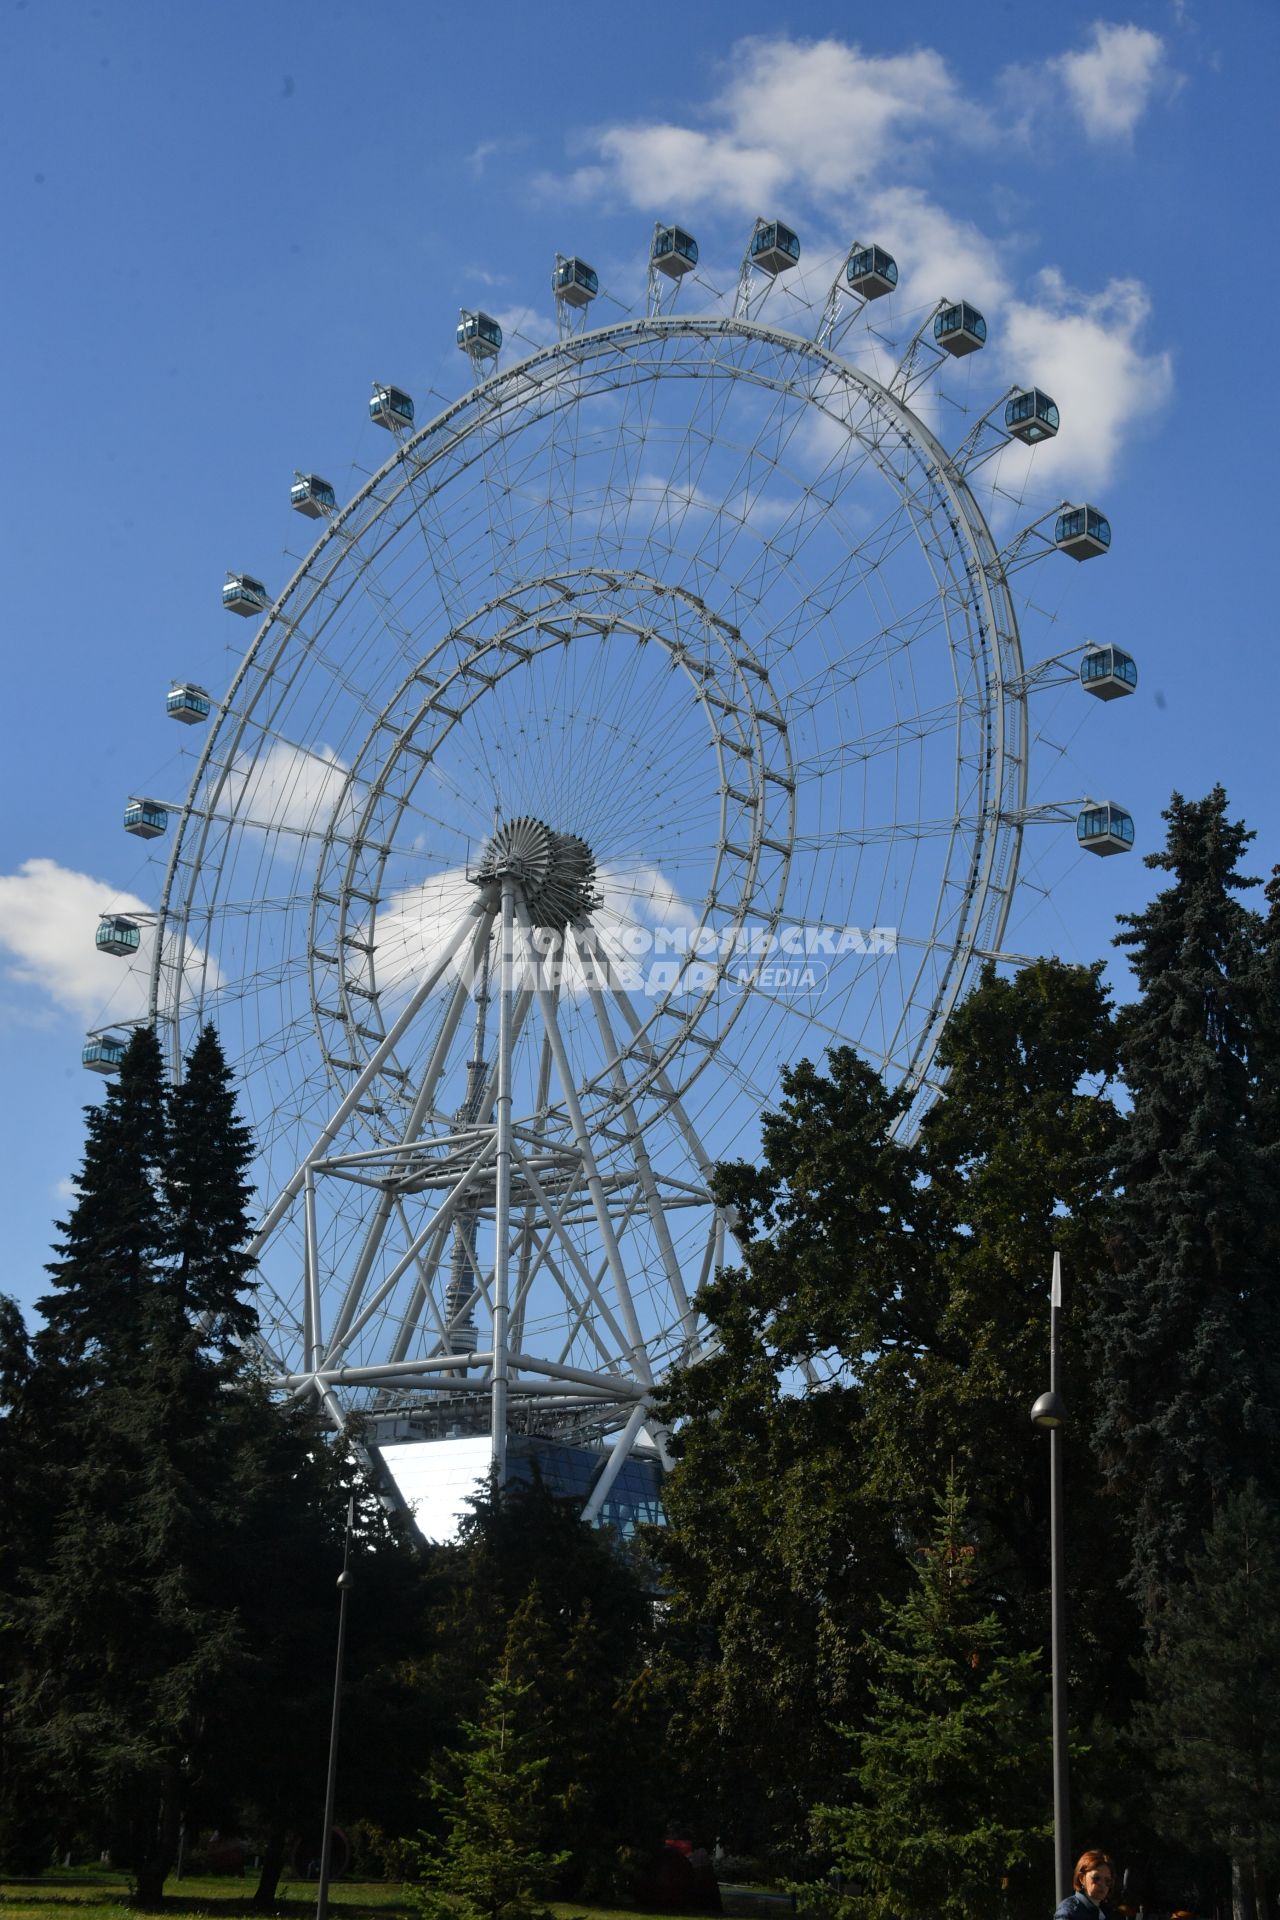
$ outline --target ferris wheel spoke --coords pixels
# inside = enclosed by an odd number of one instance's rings
[[[592,956],[578,948],[579,958],[585,962],[584,971],[609,1074],[620,1102],[620,1110],[648,1210],[649,1219],[659,1246],[663,1266],[687,1336],[693,1336],[693,1322],[690,1304],[654,1175],[621,1063],[621,1056],[603,997],[596,982]]]

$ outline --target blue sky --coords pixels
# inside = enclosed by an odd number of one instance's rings
[[[8,1290],[32,1300],[96,1085],[78,1064],[82,1033],[107,1010],[111,964],[91,948],[98,906],[158,897],[162,853],[122,834],[120,808],[134,790],[178,798],[190,777],[192,741],[162,714],[172,676],[224,688],[250,633],[217,603],[228,567],[280,582],[302,535],[284,500],[294,467],[315,468],[346,490],[380,457],[364,413],[371,378],[396,379],[418,394],[420,420],[467,381],[452,335],[459,304],[484,304],[531,347],[547,337],[551,255],[580,250],[624,300],[636,297],[653,218],[684,218],[712,260],[731,267],[758,211],[791,221],[812,258],[858,235],[890,245],[921,292],[976,298],[993,330],[992,396],[1015,358],[1064,405],[1049,497],[1096,498],[1116,526],[1115,551],[1097,566],[1045,568],[1034,594],[1065,647],[1086,636],[1131,647],[1143,673],[1138,696],[1104,712],[1055,712],[1044,750],[1060,754],[1062,790],[1123,800],[1151,848],[1171,788],[1198,796],[1220,779],[1258,835],[1257,872],[1279,860],[1274,768],[1273,406],[1264,372],[1278,301],[1270,207],[1280,15],[1261,0],[1139,0],[1096,12],[993,0],[892,10],[763,5],[614,7],[242,4],[207,9],[7,0],[0,22],[5,243],[3,473],[8,685],[0,907]],[[1136,858],[1092,861],[1059,839],[1033,848],[1031,886],[1007,944],[1082,960],[1107,953],[1115,912],[1142,904],[1155,882]]]

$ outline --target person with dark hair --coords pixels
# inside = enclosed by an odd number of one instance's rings
[[[1054,1920],[1108,1920],[1106,1903],[1113,1889],[1115,1878],[1114,1864],[1106,1851],[1091,1849],[1083,1853],[1077,1862],[1073,1878],[1074,1891],[1061,1902],[1055,1912]]]

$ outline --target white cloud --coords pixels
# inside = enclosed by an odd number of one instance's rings
[[[1112,140],[1129,138],[1157,90],[1167,90],[1177,82],[1167,68],[1165,44],[1159,35],[1134,24],[1094,23],[1091,44],[1080,51],[1065,54],[1048,63],[1061,79],[1071,106],[1091,140]]]
[[[1101,292],[1089,295],[1070,288],[1056,269],[1041,272],[1033,300],[1011,300],[1002,317],[999,347],[1000,360],[1012,379],[1041,387],[1056,400],[1063,418],[1058,439],[1034,451],[1035,476],[1065,485],[1068,479],[1086,489],[1103,484],[1110,477],[1127,435],[1161,410],[1173,391],[1173,367],[1169,351],[1145,351],[1143,340],[1150,314],[1150,298],[1137,280],[1113,280]]]
[[[900,270],[899,291],[908,306],[931,304],[940,298],[966,299],[983,309],[1006,299],[1010,285],[995,242],[970,221],[952,217],[917,188],[897,186],[872,194],[867,203],[868,216],[861,239],[882,245],[894,254]]]
[[[493,315],[502,329],[504,340],[510,341],[518,336],[526,342],[538,346],[552,343],[558,338],[555,318],[527,304],[499,309]]]
[[[146,1017],[155,940],[154,913],[138,896],[119,890],[113,883],[63,867],[51,859],[37,857],[25,861],[15,874],[0,875],[0,953],[4,954],[3,977],[15,986],[32,989],[55,1007],[97,1027],[112,1021],[124,1025]],[[133,956],[112,955],[96,948],[95,931],[103,912],[140,919],[140,944]],[[220,978],[216,964],[194,945],[185,952],[185,971],[188,978],[213,987]],[[37,1001],[29,1001],[16,1016],[26,1025],[42,1025],[48,1016]]]
[[[465,910],[475,902],[477,892],[462,868],[453,868],[393,895],[376,919],[376,976],[380,990],[395,995],[427,976],[444,955],[449,937]],[[627,935],[636,928],[674,927],[692,930],[698,923],[697,915],[658,868],[645,865],[624,870],[605,865],[597,871],[596,884],[603,899],[592,915],[592,924],[605,951],[616,959],[627,954]],[[574,952],[563,964],[559,990],[568,997],[579,997],[586,992],[586,974]],[[451,968],[454,976],[466,973],[471,943],[469,934],[457,949]],[[533,976],[526,974],[518,944],[515,983],[526,984]],[[446,977],[442,992],[452,984]]]
[[[611,190],[639,208],[690,210],[701,205],[723,206],[745,213],[771,211],[776,201],[801,192],[807,200],[839,198],[889,169],[908,168],[934,133],[969,144],[988,138],[992,130],[985,110],[961,94],[942,56],[928,47],[888,56],[868,55],[858,45],[831,38],[810,42],[775,36],[741,40],[730,54],[726,81],[704,111],[705,127],[655,121],[608,128],[594,138],[595,160],[577,170],[567,183],[546,183],[586,199]]]
[[[44,857],[25,861],[17,873],[0,876],[0,947],[6,955],[5,976],[17,985],[36,988],[61,1008],[88,1020],[97,1019],[110,997],[112,1014],[123,1021],[140,1016],[145,1007],[145,969],[98,951],[93,937],[102,910],[128,915],[147,912],[146,904],[136,896],[118,891],[111,883],[63,867]]]
[[[347,770],[345,763],[327,747],[310,750],[279,741],[258,759],[243,757],[232,768],[220,795],[215,800],[215,810],[221,815],[232,813],[246,824],[267,829],[283,829],[299,832],[322,832],[327,827],[343,793]]]

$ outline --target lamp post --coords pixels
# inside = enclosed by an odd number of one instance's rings
[[[349,1593],[354,1581],[349,1569],[354,1512],[354,1495],[348,1503],[342,1571],[337,1582],[339,1594],[339,1619],[324,1818],[322,1832],[316,1920],[327,1920],[335,1804],[340,1715]]]
[[[1055,1902],[1070,1894],[1072,1877],[1066,1702],[1065,1601],[1062,1432],[1067,1416],[1066,1404],[1058,1390],[1058,1333],[1062,1294],[1061,1256],[1054,1252],[1050,1301],[1050,1375],[1048,1392],[1040,1395],[1029,1412],[1033,1425],[1049,1434],[1050,1452],[1051,1610],[1053,1798],[1055,1858]]]

